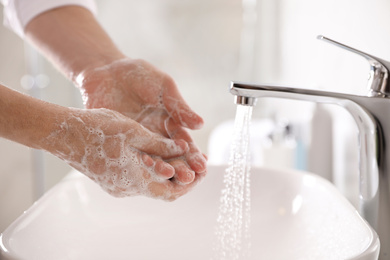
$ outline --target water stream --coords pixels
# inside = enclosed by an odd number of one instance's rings
[[[236,260],[249,259],[251,243],[250,242],[250,167],[249,152],[249,126],[252,114],[252,106],[246,106],[238,105],[235,120],[234,131],[228,168],[226,170],[224,177],[224,188],[221,195],[219,212],[217,217],[216,240],[214,247],[214,255],[213,260]]]

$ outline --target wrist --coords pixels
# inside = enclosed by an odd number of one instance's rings
[[[66,76],[70,80],[78,87],[82,88],[82,83],[85,77],[98,69],[109,65],[115,62],[124,58],[125,56],[118,53],[114,55],[104,54],[99,55],[99,56],[91,54],[91,57],[83,57],[83,59],[79,61],[75,61],[67,70],[68,72]]]
[[[46,148],[45,138],[51,134],[56,127],[57,118],[61,116],[64,112],[64,108],[60,106],[45,102],[41,100],[33,98],[8,88],[4,86],[0,85],[0,136],[27,146],[31,148],[48,150]]]
[[[40,148],[54,155],[59,158],[68,162],[80,162],[84,152],[83,146],[85,141],[85,125],[84,120],[78,112],[81,109],[61,107],[61,111],[55,116],[54,120],[51,120],[50,130],[39,142],[41,146]]]

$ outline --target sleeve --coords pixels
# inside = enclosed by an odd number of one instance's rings
[[[24,29],[29,22],[35,17],[44,12],[61,6],[70,5],[76,5],[81,6],[86,8],[96,15],[97,11],[97,8],[94,0],[0,0],[4,7],[4,25],[12,30],[16,33],[23,38],[24,36]]]

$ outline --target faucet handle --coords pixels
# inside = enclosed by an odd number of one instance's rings
[[[365,58],[368,62],[370,66],[370,69],[368,83],[368,87],[370,91],[369,96],[390,97],[390,85],[388,84],[388,80],[390,69],[390,62],[381,59],[369,54],[363,52],[356,49],[343,44],[328,38],[320,35],[316,39],[322,40],[344,49],[359,55]]]

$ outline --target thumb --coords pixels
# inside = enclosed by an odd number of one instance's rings
[[[169,115],[177,122],[182,126],[191,129],[201,129],[204,123],[202,117],[201,117],[191,109],[180,94],[176,85],[172,79],[168,77],[164,82],[163,102],[166,109]]]

